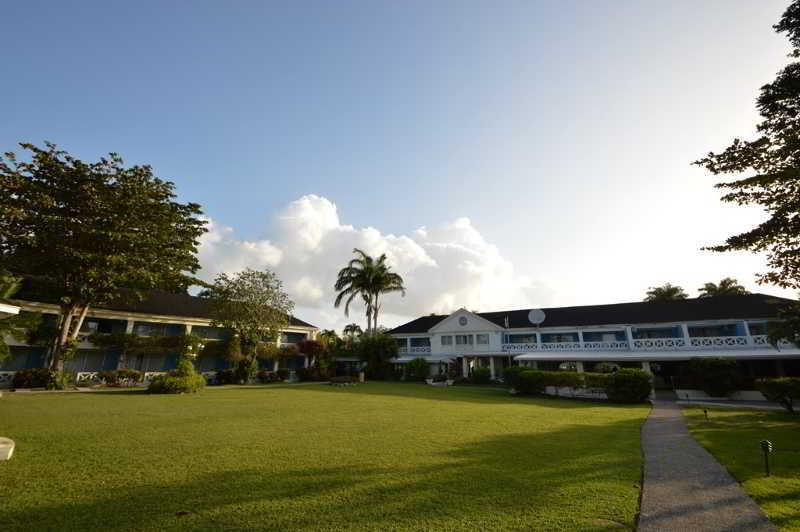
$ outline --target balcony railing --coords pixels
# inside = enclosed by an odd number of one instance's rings
[[[626,341],[598,341],[572,342],[538,343],[506,343],[502,345],[503,352],[558,351],[574,351],[578,350],[591,351],[650,351],[736,349],[762,349],[772,347],[766,335],[757,335],[753,336],[697,337],[687,338],[659,338],[633,339],[630,344]],[[782,342],[778,347],[794,347],[792,343]]]
[[[397,352],[404,354],[427,354],[431,353],[431,346],[412,346],[410,347],[399,347]]]

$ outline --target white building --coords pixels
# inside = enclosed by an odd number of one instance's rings
[[[776,319],[779,308],[793,301],[761,294],[739,295],[664,302],[650,302],[473,313],[463,308],[449,315],[423,316],[389,331],[399,344],[399,356],[395,361],[401,364],[422,356],[440,370],[453,363],[465,377],[476,367],[488,367],[493,378],[502,377],[503,369],[516,362],[544,369],[556,369],[565,362],[574,362],[579,371],[590,371],[597,362],[611,362],[651,369],[652,362],[655,374],[667,378],[676,374],[683,363],[694,357],[721,357],[739,360],[742,371],[751,376],[800,375],[800,349],[792,343],[773,347],[767,340],[767,322]]]

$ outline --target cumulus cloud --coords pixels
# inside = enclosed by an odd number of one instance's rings
[[[364,322],[361,306],[353,307],[349,320],[340,310],[331,308],[335,294],[332,287],[339,269],[351,259],[353,247],[375,256],[385,253],[392,268],[404,277],[407,295],[391,294],[383,299],[381,324],[393,325],[430,312],[447,313],[461,307],[485,311],[546,305],[553,296],[547,287],[530,276],[515,272],[513,264],[502,256],[497,247],[486,240],[466,217],[429,228],[421,227],[409,235],[384,234],[374,227],[357,228],[341,223],[336,205],[325,197],[306,195],[290,203],[276,215],[272,240],[245,240],[236,238],[233,230],[209,219],[209,232],[202,237],[199,254],[202,266],[201,277],[209,280],[222,271],[230,273],[249,267],[258,269],[270,268],[280,276],[287,291],[296,303],[298,316],[323,328],[338,328],[351,321]]]

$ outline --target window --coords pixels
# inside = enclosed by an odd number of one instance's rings
[[[453,337],[449,335],[445,336],[441,336],[441,345],[444,346],[446,345],[449,346],[453,344]]]
[[[542,334],[542,343],[557,343],[574,342],[578,342],[578,333],[562,333],[554,334],[550,333],[548,334]]]
[[[518,344],[533,344],[537,343],[536,336],[535,334],[507,334],[505,338],[505,343]]]
[[[755,336],[762,335],[767,335],[767,322],[755,322],[757,323],[748,322],[748,327],[751,335]]]
[[[307,339],[306,333],[286,332],[281,333],[280,343],[287,343],[294,344],[298,343]]]
[[[419,338],[410,338],[410,347],[430,347],[430,337],[423,337]]]
[[[134,327],[134,334],[140,336],[166,336],[167,326],[163,323],[141,322],[135,322]]]
[[[479,345],[488,345],[489,343],[489,335],[487,334],[477,334],[476,337],[476,343]]]
[[[457,346],[458,345],[473,345],[474,341],[474,339],[472,335],[456,335],[455,337]]]

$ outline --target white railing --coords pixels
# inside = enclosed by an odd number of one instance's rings
[[[100,381],[98,375],[99,372],[76,372],[76,384],[98,384]]]
[[[583,349],[588,350],[602,351],[625,350],[629,350],[629,345],[627,341],[585,341],[583,345]]]
[[[164,371],[146,371],[148,372],[144,372],[142,382],[147,383],[148,383],[156,376],[161,375],[165,375],[168,373]]]
[[[699,348],[710,349],[730,347],[740,347],[748,345],[747,338],[743,336],[727,336],[725,337],[695,337],[690,339],[692,347]]]
[[[578,342],[554,342],[552,343],[540,343],[540,350],[580,350],[582,345]]]
[[[17,371],[0,371],[0,387],[10,387],[14,376]]]
[[[756,345],[762,346],[766,346],[770,345],[767,335],[753,335],[755,336],[751,336],[753,344]]]
[[[683,338],[650,338],[646,339],[633,339],[633,349],[650,350],[665,350],[682,349],[687,346],[686,340]]]
[[[429,346],[412,346],[408,349],[408,353],[413,354],[418,354],[431,353],[431,347]]]
[[[505,352],[522,352],[536,350],[540,347],[535,343],[508,343],[502,345],[502,350]]]

